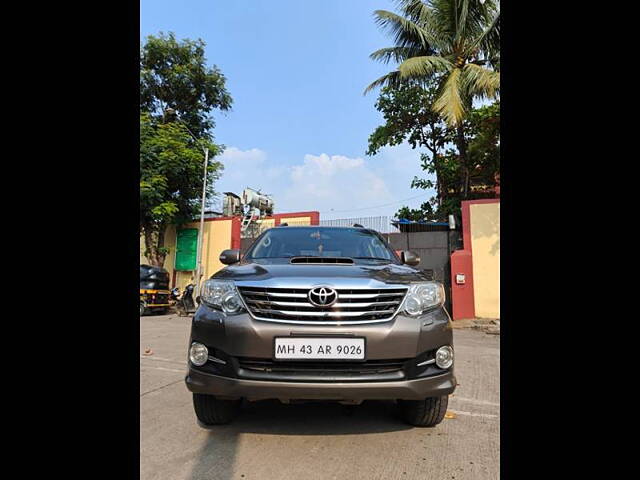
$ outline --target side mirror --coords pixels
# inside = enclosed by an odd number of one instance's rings
[[[405,250],[401,252],[401,259],[403,263],[407,265],[414,266],[418,265],[420,262],[420,257],[416,254],[410,251],[406,250]]]
[[[224,264],[229,265],[236,263],[240,261],[240,250],[236,249],[227,249],[222,252],[219,257],[220,262]]]

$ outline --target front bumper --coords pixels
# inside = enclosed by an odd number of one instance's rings
[[[336,326],[282,324],[253,319],[249,314],[229,316],[202,303],[193,317],[190,342],[198,342],[207,346],[210,356],[224,361],[219,363],[209,361],[202,368],[189,364],[189,372],[185,380],[188,389],[193,392],[235,398],[266,399],[270,398],[291,399],[363,400],[370,399],[421,399],[451,394],[456,384],[453,368],[447,371],[439,369],[434,364],[418,367],[420,363],[433,358],[436,348],[453,344],[451,319],[445,309],[439,308],[415,319],[399,314],[386,323]],[[342,365],[319,362],[314,365],[299,365],[273,358],[274,336],[325,336],[365,337],[367,359],[360,366],[356,364]]]
[[[191,392],[234,398],[245,397],[252,400],[271,399],[354,400],[383,400],[390,399],[419,400],[427,398],[448,395],[454,391],[456,382],[453,372],[448,372],[441,375],[421,379],[385,382],[363,382],[321,383],[270,381],[258,381],[223,377],[204,373],[191,369],[185,379],[187,387]]]

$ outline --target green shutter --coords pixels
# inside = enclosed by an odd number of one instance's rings
[[[191,229],[186,229],[178,230],[177,235],[177,240],[175,262],[175,270],[182,271],[190,271],[196,269],[197,253],[197,248],[198,228],[193,228]]]

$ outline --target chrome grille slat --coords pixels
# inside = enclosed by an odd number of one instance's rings
[[[310,303],[306,302],[296,302],[274,301],[265,300],[245,299],[245,301],[252,304],[285,306],[300,307],[307,307],[316,309],[316,307]],[[362,302],[354,303],[341,303],[339,302],[331,306],[332,309],[341,308],[366,308],[378,305],[397,305],[401,302],[398,300],[393,301],[373,302],[360,303]]]
[[[340,294],[339,298],[350,299],[364,299],[380,297],[385,296],[404,296],[404,293],[384,293],[382,294]]]
[[[376,288],[337,288],[338,299],[336,303],[329,307],[318,307],[309,302],[308,297],[309,288],[279,288],[248,286],[238,286],[239,291],[249,311],[253,317],[260,320],[287,323],[334,325],[340,325],[370,323],[377,323],[391,320],[401,306],[407,290],[405,287]]]
[[[273,292],[269,292],[265,294],[269,296],[279,297],[283,297],[302,298],[307,298],[307,294],[291,293],[283,293]]]
[[[247,290],[249,291],[243,291],[243,294],[256,295],[267,296],[280,297],[303,298],[307,298],[307,294],[303,293],[291,293],[271,292],[267,292],[253,291]]]
[[[343,311],[339,312],[333,311],[324,311],[320,313],[317,311],[293,311],[269,309],[261,309],[257,308],[253,311],[260,313],[268,313],[272,314],[274,313],[282,315],[316,317],[322,318],[331,317],[353,317],[371,314],[385,314],[394,313],[393,309],[389,310],[375,311],[359,311],[355,312],[351,311]]]

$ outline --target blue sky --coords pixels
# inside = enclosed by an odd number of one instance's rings
[[[374,107],[377,91],[363,96],[364,87],[391,68],[368,59],[368,54],[392,43],[375,25],[372,14],[375,9],[393,10],[392,0],[182,0],[141,0],[141,41],[149,34],[173,31],[178,38],[202,38],[206,43],[207,63],[217,65],[227,77],[227,87],[234,100],[233,109],[226,114],[216,113],[215,141],[226,145],[227,151],[219,158],[226,166],[215,190],[240,192],[247,186],[273,194],[278,212],[320,210],[322,219],[391,215],[404,203],[415,208],[433,192],[410,189],[412,177],[424,174],[419,166],[419,152],[405,145],[385,149],[373,158],[365,155],[368,136],[383,120]],[[421,197],[398,203],[402,198]]]

